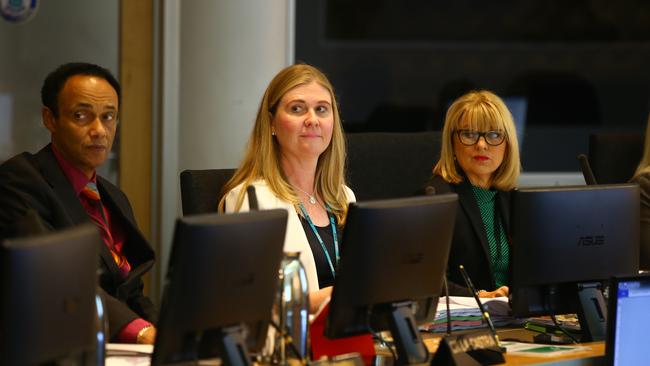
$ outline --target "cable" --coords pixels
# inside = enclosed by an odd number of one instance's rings
[[[388,343],[383,337],[380,332],[378,332],[374,331],[371,325],[371,320],[372,312],[370,308],[368,308],[366,314],[366,322],[368,329],[368,331],[372,334],[374,338],[378,339],[381,345],[387,348],[390,352],[392,356],[394,361],[398,360],[397,359],[397,355],[392,345],[388,344]]]
[[[273,321],[270,321],[271,326],[278,331],[283,338],[285,342],[285,344],[288,344],[291,350],[294,354],[300,361],[301,365],[307,365],[307,361],[306,358],[301,355],[300,352],[296,346],[293,341],[293,339],[290,335],[286,334],[281,331],[280,326]]]
[[[558,329],[569,338],[571,339],[574,344],[577,344],[578,342],[575,337],[570,334],[564,327],[559,324],[554,313],[553,308],[550,303],[552,298],[556,291],[555,286],[549,286],[547,291],[545,291],[544,302],[544,310],[549,313],[552,320],[557,329]]]
[[[558,329],[568,337],[571,339],[574,344],[575,344],[579,343],[576,338],[567,331],[557,320],[555,314],[551,313],[550,316],[553,321],[553,322],[557,329]]]
[[[397,360],[397,355],[395,350],[394,349],[393,345],[390,345],[383,337],[381,333],[382,332],[376,332],[371,329],[371,333],[378,339],[381,345],[387,347],[390,352],[392,356],[395,361]]]

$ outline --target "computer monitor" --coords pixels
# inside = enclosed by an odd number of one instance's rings
[[[248,353],[251,347],[261,347],[266,336],[272,308],[278,290],[278,272],[282,258],[288,211],[280,209],[223,215],[211,214],[185,217],[177,220],[172,250],[164,290],[157,335],[151,365],[161,365],[216,357],[220,356],[225,365],[250,365]],[[247,331],[253,335],[246,345]]]
[[[633,365],[641,365],[647,363],[647,348],[648,342],[646,333],[650,326],[650,276],[617,277],[611,279],[609,286],[608,333],[606,344],[606,352],[607,364],[612,366]]]
[[[582,330],[582,341],[599,340],[605,339],[606,319],[606,309],[602,294],[603,285],[611,276],[637,274],[639,266],[639,190],[637,185],[599,185],[518,189],[512,195],[512,271],[511,304],[513,315],[522,317],[554,314],[577,313]]]
[[[2,298],[0,305],[0,365],[32,365],[48,363],[80,363],[93,359],[95,348],[94,336],[96,320],[95,300],[99,252],[100,245],[104,245],[95,226],[88,224],[58,232],[22,238],[4,240],[0,249],[0,291]]]
[[[457,205],[457,194],[442,195],[355,203],[351,203],[342,242],[341,257],[335,280],[325,335],[331,338],[339,338],[364,333],[390,330],[397,349],[397,364],[425,363],[429,356],[420,336],[416,323],[433,320],[445,273],[454,227]]]

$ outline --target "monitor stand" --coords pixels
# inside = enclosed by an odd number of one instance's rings
[[[580,306],[578,314],[578,318],[581,328],[582,335],[581,342],[602,341],[606,339],[607,310],[600,283],[582,283],[578,284],[578,297],[580,302]]]
[[[223,365],[228,366],[251,366],[250,358],[247,351],[246,342],[246,336],[247,332],[245,324],[219,329],[218,344]]]
[[[423,341],[415,321],[413,308],[416,304],[412,301],[390,304],[389,327],[397,352],[397,359],[394,365],[404,365],[425,364],[430,361],[428,350]]]
[[[575,289],[575,299],[577,303],[578,313],[578,319],[581,330],[580,342],[600,341],[605,340],[606,336],[607,313],[606,306],[601,287],[601,283],[597,282],[589,283],[577,283]],[[551,309],[558,309],[554,305],[556,296],[558,296],[559,290],[556,286],[550,286],[546,295]],[[560,341],[554,341],[551,339],[544,341],[542,336],[537,341],[544,343],[566,343],[570,341],[563,336],[559,336]]]

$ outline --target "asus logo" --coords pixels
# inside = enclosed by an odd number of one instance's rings
[[[605,244],[605,236],[603,235],[596,235],[594,236],[583,236],[579,237],[577,245],[580,246],[601,246]]]

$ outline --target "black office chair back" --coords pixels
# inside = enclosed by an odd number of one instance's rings
[[[235,169],[207,169],[205,170],[186,170],[180,173],[181,195],[183,215],[190,215],[217,212],[217,206],[222,194],[222,189],[229,179],[234,175]]]
[[[581,168],[587,184],[590,184],[587,168],[591,168],[594,180],[593,184],[611,184],[628,182],[633,176],[643,154],[644,138],[643,134],[625,133],[597,133],[590,135],[589,142],[589,154],[587,167],[581,161]]]
[[[432,169],[439,157],[441,135],[439,131],[410,133],[347,133],[348,153],[347,165],[348,177],[348,183],[355,193],[357,200],[368,200],[403,197],[411,196],[423,187],[432,174]]]
[[[0,365],[33,365],[47,363],[64,363],[92,359],[95,347],[94,336],[96,314],[95,303],[99,249],[102,243],[95,225],[88,224],[56,233],[5,240],[0,247],[0,292],[2,300],[0,307]]]

